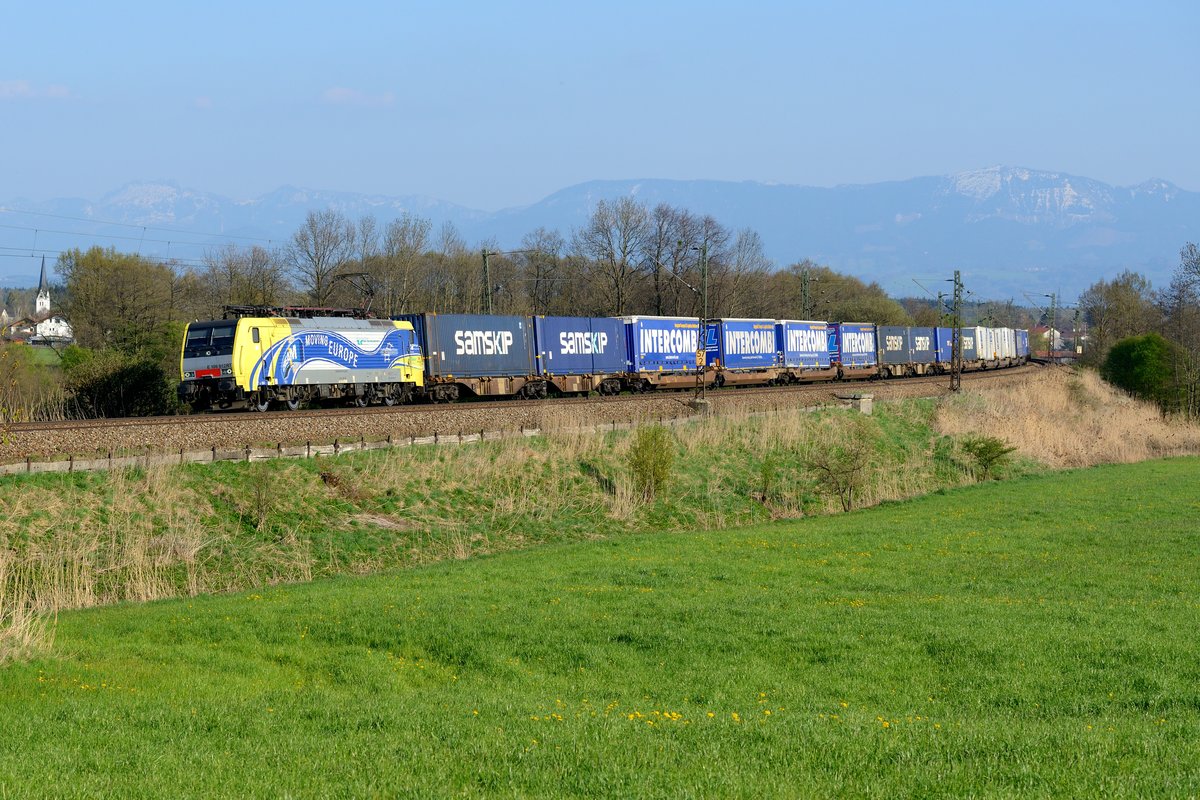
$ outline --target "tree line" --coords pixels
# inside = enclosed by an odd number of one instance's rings
[[[160,260],[104,248],[76,249],[60,254],[55,268],[60,281],[53,300],[73,324],[77,343],[65,356],[61,392],[41,416],[115,416],[172,412],[182,329],[188,320],[219,318],[225,305],[367,307],[379,317],[418,312],[607,316],[633,314],[700,316],[706,290],[710,317],[798,318],[867,321],[883,324],[948,324],[932,301],[894,301],[880,287],[804,259],[777,270],[754,229],[732,229],[711,216],[664,204],[651,207],[629,197],[599,201],[582,227],[566,233],[541,227],[526,234],[517,247],[506,250],[493,240],[470,247],[451,223],[436,229],[429,219],[407,212],[384,222],[370,215],[353,219],[336,210],[311,211],[287,241],[276,248],[228,245],[209,251],[198,265]],[[1007,311],[995,310],[987,324],[1017,325],[1025,319],[1010,303]],[[119,388],[136,381],[137,390]]]
[[[1079,309],[1088,326],[1088,338],[1083,357],[1084,362],[1099,368],[1109,381],[1139,396],[1157,403],[1165,414],[1175,414],[1192,419],[1200,416],[1200,247],[1189,242],[1181,249],[1179,262],[1167,287],[1155,290],[1144,275],[1127,270],[1110,281],[1099,280],[1080,296]]]

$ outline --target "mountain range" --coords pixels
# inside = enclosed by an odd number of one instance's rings
[[[36,202],[14,199],[0,207],[0,285],[36,285],[40,253],[96,244],[151,256],[199,261],[205,250],[227,243],[276,245],[287,241],[310,209],[333,208],[353,218],[372,213],[383,224],[406,210],[432,220],[435,229],[451,221],[469,244],[492,239],[503,248],[518,247],[524,234],[543,226],[566,235],[583,224],[598,200],[630,196],[649,206],[664,203],[713,216],[729,228],[754,228],[761,236],[768,256],[780,267],[806,258],[881,284],[893,295],[918,295],[953,272],[961,269],[967,288],[982,297],[1002,299],[1057,292],[1069,300],[1097,280],[1130,268],[1146,274],[1156,286],[1166,284],[1185,242],[1200,240],[1200,192],[1189,192],[1160,179],[1122,188],[1084,177],[1013,167],[994,167],[955,174],[872,184],[820,187],[742,182],[649,179],[592,181],[565,188],[531,205],[488,213],[423,196],[385,196],[284,187],[250,201],[239,201],[162,182],[131,183],[97,201],[67,198]]]

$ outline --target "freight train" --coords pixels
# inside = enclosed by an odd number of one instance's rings
[[[938,374],[950,371],[954,328],[889,326],[860,322],[642,316],[612,317],[506,316],[428,313],[403,315],[387,320],[326,309],[230,307],[225,319],[189,323],[182,343],[179,398],[195,410],[243,408],[264,411],[276,405],[292,409],[306,403],[385,404],[452,401],[480,397],[542,398],[551,395],[635,392],[681,388],[764,385]],[[1028,331],[1017,329],[972,327],[960,329],[963,367],[969,371],[1014,366],[1029,360]]]

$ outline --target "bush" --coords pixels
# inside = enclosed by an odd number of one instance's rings
[[[628,460],[635,488],[645,500],[650,500],[664,487],[669,479],[675,455],[675,445],[672,435],[661,425],[637,427],[628,455]]]
[[[1123,339],[1113,346],[1109,352],[1101,371],[1106,380],[1140,398],[1158,404],[1165,413],[1177,405],[1178,391],[1174,381],[1174,346],[1157,332]]]
[[[67,387],[71,394],[75,415],[84,418],[102,418],[163,415],[177,411],[177,402],[172,381],[156,356],[149,354],[126,354],[116,350],[90,351],[84,348],[73,348],[64,361]]]
[[[874,443],[877,430],[863,417],[857,415],[852,417],[833,417],[825,427],[804,459],[805,467],[817,475],[819,490],[837,496],[843,510],[848,512],[854,507],[855,497],[866,486],[875,449]]]
[[[58,419],[63,416],[64,393],[58,368],[38,363],[38,353],[31,346],[24,344],[0,344],[0,423]]]
[[[974,470],[977,480],[982,481],[990,477],[993,471],[1007,462],[1011,453],[1015,452],[1017,448],[1009,445],[1001,438],[989,436],[967,436],[962,442],[962,449],[974,462]]]

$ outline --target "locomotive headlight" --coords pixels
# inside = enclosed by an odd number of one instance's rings
[[[226,368],[222,370],[222,374],[227,375],[232,375],[234,371],[230,368]]]
[[[188,371],[184,372],[184,378],[187,379],[191,379],[195,377],[195,373],[191,371]]]

